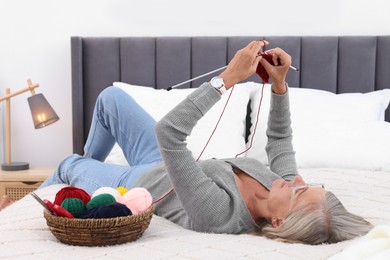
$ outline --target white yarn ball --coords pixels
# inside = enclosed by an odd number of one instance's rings
[[[121,196],[119,192],[114,188],[110,187],[102,187],[98,189],[92,194],[91,199],[99,195],[104,194],[108,194],[112,195],[115,199],[117,201],[119,200]]]

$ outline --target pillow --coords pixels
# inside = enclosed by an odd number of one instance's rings
[[[310,89],[289,88],[290,104],[293,133],[293,145],[296,152],[297,164],[299,168],[329,167],[380,170],[389,169],[390,159],[390,145],[390,124],[384,121],[385,111],[390,101],[390,89],[386,89],[363,94],[359,93],[337,94],[326,91]],[[265,147],[267,141],[266,130],[270,103],[271,85],[267,83],[265,86],[258,124],[252,147],[246,154],[247,157],[255,158],[268,165]],[[253,137],[254,127],[256,120],[257,111],[261,95],[261,85],[256,83],[246,83],[253,85],[258,85],[259,90],[252,94],[251,103],[251,121],[252,125],[249,140]]]
[[[218,127],[213,136],[201,159],[233,157],[240,152],[245,151],[245,123],[247,111],[247,107],[251,93],[254,91],[253,86],[242,84],[237,84],[226,108],[224,115],[221,120]],[[157,121],[173,108],[189,94],[195,89],[174,89],[170,91],[160,89],[159,90],[149,87],[139,86],[118,82],[114,82],[114,86],[122,89],[131,96]],[[195,158],[197,158],[202,150],[211,134],[227,100],[231,90],[224,94],[219,102],[213,106],[210,110],[198,123],[193,130],[191,136],[187,137],[188,148],[192,151]],[[127,163],[119,146],[115,145],[112,151],[105,162],[126,165]]]
[[[372,121],[367,123],[355,122],[346,123],[341,122],[331,125],[325,126],[321,124],[313,125],[310,130],[313,133],[309,133],[302,128],[295,131],[293,144],[296,151],[296,159],[300,168],[320,168],[324,167],[333,168],[344,168],[368,170],[373,170],[390,171],[390,123],[381,121]]]

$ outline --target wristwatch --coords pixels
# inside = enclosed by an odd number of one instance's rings
[[[213,77],[210,81],[210,85],[220,92],[221,94],[221,95],[225,93],[227,91],[225,85],[224,80],[219,76],[215,76],[217,77]]]

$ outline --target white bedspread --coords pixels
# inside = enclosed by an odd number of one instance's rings
[[[199,233],[185,229],[155,215],[153,216],[151,224],[142,237],[137,241],[115,246],[103,247],[89,247],[71,246],[60,243],[50,232],[43,216],[43,209],[31,196],[27,196],[0,212],[0,259],[146,259],[326,259],[339,253],[345,248],[361,242],[364,238],[341,242],[336,244],[312,246],[299,244],[288,244],[250,235],[226,235]],[[390,225],[390,172],[379,172],[338,169],[301,169],[300,173],[307,182],[323,182],[327,189],[333,191],[350,211],[361,215],[376,225]],[[40,197],[53,200],[56,193],[64,185],[55,185],[36,192]]]

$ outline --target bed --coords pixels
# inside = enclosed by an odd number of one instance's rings
[[[199,259],[328,259],[342,259],[368,256],[376,253],[389,254],[384,245],[373,247],[376,242],[390,239],[390,232],[386,232],[390,222],[390,111],[387,107],[390,101],[390,75],[389,71],[390,55],[390,36],[256,36],[250,37],[71,37],[72,73],[73,152],[81,154],[88,133],[94,102],[101,90],[112,85],[123,89],[131,95],[157,120],[168,110],[204,81],[210,79],[213,75],[187,83],[179,89],[165,91],[168,87],[226,65],[236,51],[253,39],[267,39],[270,43],[269,48],[282,47],[292,56],[293,66],[299,68],[299,72],[290,71],[287,80],[289,84],[294,135],[294,144],[300,173],[307,182],[321,182],[338,196],[348,210],[364,217],[376,226],[371,235],[335,244],[313,246],[298,244],[287,244],[252,235],[207,234],[187,230],[160,217],[154,215],[149,227],[141,238],[134,242],[108,247],[82,247],[65,245],[57,241],[46,225],[41,206],[35,202],[31,196],[27,196],[0,212],[0,254],[2,258],[25,259],[47,259],[68,257],[84,259],[92,258]],[[235,87],[226,113],[231,116],[223,117],[218,129],[230,131],[226,136],[218,132],[202,158],[233,156],[252,144],[252,148],[241,156],[255,157],[267,165],[264,149],[265,140],[264,136],[270,84],[263,85],[260,78],[255,75]],[[217,105],[215,111],[209,111],[210,120],[198,129],[194,129],[193,137],[188,142],[194,155],[199,153],[207,136],[221,110]],[[37,191],[38,195],[51,200],[64,185],[54,185]],[[108,163],[126,164],[121,155],[120,147],[115,146],[108,159]],[[256,134],[253,139],[257,108],[261,99],[263,95]],[[239,139],[236,144],[231,139]],[[226,145],[220,150],[221,143]]]

